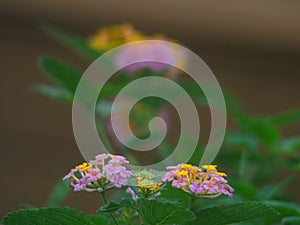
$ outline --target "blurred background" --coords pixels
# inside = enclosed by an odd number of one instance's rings
[[[83,72],[89,66],[61,45],[42,34],[37,28],[38,23],[47,22],[81,35],[84,37],[94,33],[99,26],[128,22],[146,34],[161,33],[178,40],[195,52],[210,66],[223,89],[228,91],[238,98],[245,110],[254,115],[265,114],[273,114],[299,107],[300,89],[300,2],[295,0],[273,1],[256,0],[246,1],[231,0],[223,1],[218,0],[204,1],[194,0],[184,1],[158,0],[146,1],[131,0],[126,2],[111,0],[100,1],[92,0],[83,1],[59,0],[48,1],[26,0],[1,0],[0,5],[0,49],[2,81],[0,85],[1,111],[0,123],[1,141],[1,155],[0,218],[9,211],[19,208],[23,202],[37,206],[43,205],[54,186],[73,165],[84,160],[78,150],[73,136],[71,120],[71,106],[61,102],[54,101],[37,94],[30,93],[29,86],[34,83],[48,82],[36,65],[37,57],[43,53],[50,55],[74,65]],[[97,196],[84,193],[70,195],[65,204],[92,213],[99,205]],[[285,135],[299,134],[300,127],[299,123],[284,130]]]

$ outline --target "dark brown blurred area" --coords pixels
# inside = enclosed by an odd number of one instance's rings
[[[94,0],[82,1],[60,0],[48,1],[26,0],[1,0],[0,5],[0,45],[1,73],[2,79],[0,88],[1,108],[0,126],[1,138],[1,155],[0,218],[9,211],[19,208],[21,203],[26,203],[41,207],[55,184],[69,168],[83,160],[73,137],[71,119],[71,105],[51,100],[43,96],[29,92],[28,87],[34,83],[48,82],[37,67],[36,59],[41,54],[51,55],[70,63],[83,71],[89,65],[37,30],[35,25],[39,22],[49,22],[84,36],[91,34],[100,26],[128,22],[148,34],[160,32],[179,40],[199,55],[213,70],[222,87],[238,97],[245,109],[254,114],[273,114],[299,107],[300,91],[300,2],[295,0],[273,1],[254,0],[248,1],[231,0],[225,1],[218,0],[206,1],[193,0],[187,1],[158,0],[146,1],[136,0],[124,2],[112,0],[98,1]],[[91,213],[99,206],[99,199],[94,195],[80,193],[70,195],[65,204]],[[299,134],[300,128],[299,124],[285,130],[285,134]]]

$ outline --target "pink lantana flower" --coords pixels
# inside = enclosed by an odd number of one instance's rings
[[[86,191],[91,192],[96,191],[101,192],[113,188],[113,187],[120,188],[127,185],[128,180],[133,174],[123,165],[129,163],[125,157],[116,155],[106,154],[101,154],[96,156],[94,160],[92,160],[88,163],[84,163],[77,166],[68,173],[62,180],[70,179],[70,187],[73,187],[74,191]]]
[[[227,195],[231,197],[233,196],[234,189],[228,184],[227,185],[226,174],[221,172],[218,172],[215,165],[205,165],[201,167],[194,166],[189,164],[180,164],[176,166],[168,167],[169,171],[163,176],[162,181],[165,182],[172,182],[172,187],[180,189],[184,191],[197,197],[206,197],[211,198],[220,196],[222,194]]]
[[[190,191],[197,195],[203,193],[204,191],[204,189],[203,184],[202,184],[199,182],[192,182],[189,186]]]

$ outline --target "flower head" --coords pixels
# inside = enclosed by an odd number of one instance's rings
[[[235,190],[231,186],[227,184],[227,180],[225,179],[226,175],[225,173],[217,171],[217,165],[205,165],[201,167],[194,166],[190,164],[180,164],[173,167],[168,167],[169,171],[164,175],[162,181],[165,182],[172,182],[172,187],[181,189],[186,192],[194,195],[197,197],[216,197],[222,194],[232,197],[233,196],[232,192]]]
[[[130,74],[134,74],[141,71],[145,69],[149,69],[154,72],[159,73],[168,72],[168,74],[172,74],[178,72],[175,68],[170,66],[171,65],[178,67],[182,66],[185,56],[179,49],[179,48],[166,42],[144,42],[133,45],[129,45],[125,47],[120,51],[116,57],[116,66],[119,68],[123,68],[126,72]],[[143,59],[143,62],[134,63],[134,64],[130,64],[133,61],[137,61]],[[168,64],[162,63],[163,62],[168,62]],[[151,41],[151,38],[147,39]],[[129,64],[131,65],[125,66]]]
[[[159,73],[168,71],[168,75],[176,75],[180,71],[163,63],[158,62],[162,60],[166,60],[177,67],[183,67],[186,63],[186,54],[179,48],[174,45],[169,45],[166,41],[165,43],[161,42],[156,44],[146,43],[141,45],[129,46],[122,49],[116,56],[115,63],[118,68],[121,68],[129,62],[137,58],[143,57],[145,59],[149,57],[155,60],[153,61],[148,61],[132,64],[124,68],[125,71],[130,74],[134,74],[144,69],[149,69],[152,71]],[[176,43],[178,42],[161,34],[146,35],[134,28],[131,24],[126,23],[124,24],[109,26],[100,28],[89,40],[90,47],[95,50],[100,52],[104,52],[119,46],[125,44],[137,41],[148,40],[155,40],[170,41]]]
[[[142,40],[146,39],[145,35],[144,35],[135,29],[131,24],[126,23],[124,24],[116,25],[104,27],[100,28],[95,35],[94,35],[89,39],[89,43],[92,48],[101,52],[109,50],[120,45],[134,41]]]
[[[160,191],[162,187],[162,182],[158,180],[155,174],[148,170],[144,169],[145,170],[141,170],[135,173],[134,176],[137,182],[137,192],[145,197],[150,199],[156,197],[160,195]],[[132,188],[128,188],[126,192],[131,194],[134,199],[136,199],[138,197],[137,195]]]
[[[92,191],[103,191],[115,187],[120,188],[123,186],[127,185],[128,180],[132,174],[132,173],[123,166],[123,164],[129,164],[125,157],[116,155],[106,154],[100,154],[95,157],[95,160],[92,160],[88,163],[84,163],[77,166],[68,173],[62,180],[70,179],[70,186],[74,188],[74,191],[81,191],[83,190],[91,192]]]

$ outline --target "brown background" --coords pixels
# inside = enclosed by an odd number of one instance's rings
[[[0,45],[1,73],[2,79],[0,88],[1,108],[0,114],[1,154],[0,218],[9,211],[19,208],[21,203],[27,203],[39,206],[43,204],[54,185],[73,164],[82,161],[80,154],[76,147],[72,132],[70,105],[50,100],[42,96],[28,92],[28,85],[47,81],[36,66],[36,58],[44,52],[76,65],[82,71],[88,66],[60,45],[40,33],[36,28],[37,22],[46,21],[84,35],[93,33],[98,26],[124,22],[130,22],[138,28],[149,34],[160,32],[179,40],[197,53],[213,70],[222,87],[238,97],[246,109],[253,114],[272,114],[299,107],[300,63],[300,2],[295,0],[275,1],[254,0],[248,1],[232,0],[190,1],[159,0],[143,1],[139,0],[129,1],[92,1],[56,0],[52,1],[22,0],[2,0],[0,4]],[[99,205],[98,198],[93,195],[81,193],[68,197],[66,204],[92,213]],[[299,134],[299,124],[285,130],[285,134]]]

